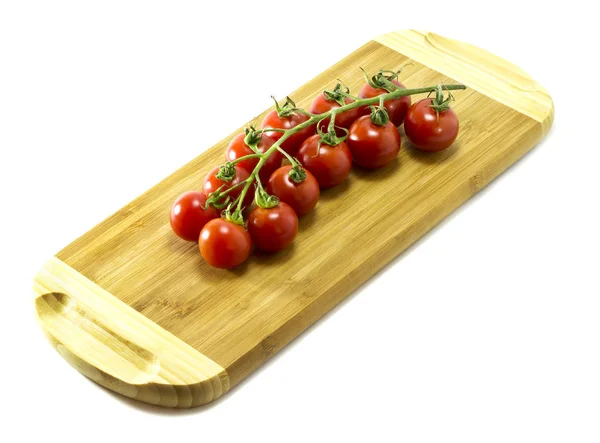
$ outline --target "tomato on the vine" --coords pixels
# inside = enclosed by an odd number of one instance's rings
[[[256,153],[246,144],[245,140],[246,134],[240,134],[233,138],[226,149],[225,154],[226,160],[230,162],[242,157],[254,154]],[[261,182],[265,183],[273,172],[281,165],[282,155],[279,151],[275,151],[268,157],[259,172],[259,177]],[[258,139],[257,148],[260,153],[266,152],[275,142],[273,139],[263,134],[257,136]],[[236,163],[236,166],[246,170],[249,174],[252,173],[259,161],[259,158],[251,158]]]
[[[225,191],[239,184],[247,179],[251,175],[246,170],[235,164],[235,175],[231,181],[227,181],[217,178],[216,175],[219,171],[220,167],[216,167],[208,173],[205,179],[203,187],[204,192],[207,196],[214,192],[222,186],[221,192]],[[232,201],[239,196],[243,189],[244,185],[240,185],[228,194],[230,196]],[[244,199],[244,205],[247,206],[251,204],[253,199],[253,193],[249,189]]]
[[[308,171],[304,171],[306,176],[304,180],[296,182],[291,178],[289,174],[292,169],[292,165],[284,165],[274,172],[268,181],[266,191],[270,194],[278,197],[280,201],[286,203],[291,206],[299,218],[312,210],[316,205],[320,195],[319,184],[313,175]]]
[[[437,110],[431,105],[435,103],[433,98],[425,98],[413,104],[406,115],[404,128],[407,137],[415,148],[428,152],[434,152],[443,150],[449,147],[455,140],[458,134],[459,128],[458,118],[453,110],[446,106],[441,110]]]
[[[376,97],[391,92],[381,86],[377,87],[378,82],[382,82],[384,79],[392,83],[399,88],[406,89],[404,85],[395,78],[397,74],[393,74],[390,76],[386,76],[382,73],[377,74],[379,75],[374,76],[370,83],[366,83],[361,89],[358,95],[359,98],[364,99]],[[411,105],[411,96],[405,96],[398,98],[390,99],[385,101],[384,105],[389,115],[390,121],[396,126],[402,125],[409,108]],[[368,107],[361,108],[363,115],[368,115],[370,112]]]
[[[338,84],[333,91],[326,91],[318,95],[310,105],[309,112],[313,114],[320,114],[342,107],[341,103],[349,104],[355,101],[352,98],[339,95],[339,91],[336,96],[337,88],[341,89],[341,85]],[[335,116],[336,133],[340,136],[344,135],[346,132],[340,129],[341,128],[349,129],[351,125],[361,114],[360,108],[355,108],[340,113]],[[326,131],[331,118],[328,118],[319,123],[319,126],[322,131]]]
[[[280,201],[278,205],[270,208],[255,207],[249,215],[247,227],[253,242],[257,249],[267,252],[275,252],[283,249],[290,245],[296,236],[298,229],[298,218],[292,207],[285,203]]]
[[[171,209],[170,216],[170,224],[176,235],[185,240],[190,241],[197,242],[202,229],[209,221],[218,217],[219,215],[216,209],[210,205],[206,206],[207,196],[201,192],[195,191],[188,191],[178,197],[175,201]]]
[[[243,226],[221,218],[217,218],[212,220],[205,225],[200,234],[199,243],[199,249],[204,259],[212,266],[219,268],[232,268],[244,262],[248,257],[251,251],[252,241],[249,233]]]
[[[306,170],[310,171],[317,181],[321,189],[329,188],[338,185],[346,180],[351,170],[352,164],[352,155],[347,145],[344,141],[340,141],[337,145],[331,146],[321,140],[321,135],[317,134],[307,139],[299,149],[297,157]]]
[[[295,110],[296,108],[295,103],[288,97],[284,105],[280,107],[276,101],[276,108],[268,113],[264,118],[261,124],[261,128],[271,128],[287,130],[291,129],[309,120],[309,116]],[[315,126],[311,125],[291,135],[281,144],[281,148],[290,155],[294,156],[302,143],[305,139],[314,134],[315,130]],[[279,131],[265,131],[266,135],[276,141],[283,137],[283,132]]]
[[[347,143],[355,163],[363,168],[373,169],[385,166],[396,158],[401,146],[401,139],[398,130],[391,121],[383,122],[385,124],[380,125],[373,122],[371,116],[363,116],[354,122],[350,129]]]

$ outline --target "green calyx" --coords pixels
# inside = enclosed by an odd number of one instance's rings
[[[383,96],[380,96],[380,101],[378,106],[370,106],[371,111],[370,118],[372,123],[378,126],[385,126],[389,121],[389,116],[384,106]]]
[[[437,85],[435,92],[435,98],[433,98],[431,104],[428,106],[435,110],[437,115],[438,114],[449,109],[450,109],[449,103],[455,99],[449,90],[447,90],[447,97],[444,98],[443,89],[443,85]]]
[[[230,161],[219,167],[219,170],[215,175],[217,179],[222,180],[226,182],[229,182],[233,180],[236,174],[235,166]]]
[[[222,213],[222,218],[226,220],[239,225],[245,227],[245,223],[241,208],[238,208],[232,211],[233,207],[233,203],[230,203],[227,207]]]
[[[259,153],[258,149],[258,145],[262,138],[262,133],[256,130],[255,126],[250,126],[245,128],[245,132],[244,143],[254,152],[258,154]]]
[[[379,70],[373,77],[369,77],[364,70],[365,69],[359,68],[362,70],[366,80],[368,84],[374,88],[379,89],[383,89],[390,93],[395,91],[400,88],[392,82],[397,79],[403,68],[397,71],[385,70]]]
[[[327,101],[333,101],[342,106],[346,105],[345,98],[350,94],[349,88],[344,85],[340,83],[337,83],[333,90],[326,90],[322,93]]]
[[[262,208],[267,209],[275,207],[279,205],[279,199],[275,196],[269,195],[263,188],[258,180],[255,193],[255,201],[258,206]]]
[[[296,183],[300,183],[306,179],[306,172],[299,162],[295,158],[294,161],[292,168],[289,172],[288,174],[291,179]]]
[[[330,120],[328,125],[327,132],[323,132],[322,128],[322,124],[327,118],[320,120],[316,127],[318,133],[320,137],[319,144],[317,151],[317,155],[320,148],[320,144],[324,143],[330,146],[336,146],[345,141],[348,137],[349,131],[344,128],[335,126],[336,111],[332,109]],[[340,137],[337,134],[336,128],[343,131],[344,135]]]
[[[271,98],[275,101],[275,106],[278,116],[283,117],[288,117],[295,113],[297,109],[295,102],[287,95],[286,100],[281,107],[273,95]]]

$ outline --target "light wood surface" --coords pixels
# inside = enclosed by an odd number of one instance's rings
[[[412,61],[399,78],[408,88],[461,81],[470,89],[456,92],[453,106],[462,125],[459,136],[451,150],[435,154],[419,153],[407,147],[405,141],[397,161],[377,171],[354,170],[346,184],[323,192],[316,210],[300,220],[300,232],[292,248],[273,255],[254,254],[243,266],[231,271],[213,269],[204,263],[195,245],[178,239],[170,230],[168,216],[172,201],[185,190],[200,189],[206,172],[222,162],[224,149],[236,131],[59,252],[44,268],[36,280],[38,314],[44,330],[81,372],[111,389],[143,401],[170,406],[189,406],[208,402],[239,382],[444,218],[532,148],[546,135],[552,123],[553,109],[550,96],[521,70],[479,49],[431,34],[407,31],[385,35],[361,47],[291,95],[300,106],[307,107],[314,96],[341,79],[356,93],[363,81],[359,66],[371,73],[381,68],[396,69]],[[186,385],[199,387],[183,394]],[[323,368],[323,377],[335,376]],[[170,393],[166,386],[176,385]]]

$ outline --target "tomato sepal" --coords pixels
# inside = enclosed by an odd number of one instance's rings
[[[234,204],[232,201],[222,213],[222,218],[225,220],[241,226],[245,228],[245,222],[244,218],[243,213],[244,208],[237,207],[236,209],[232,211]]]
[[[273,195],[268,194],[261,185],[256,187],[255,194],[255,201],[258,206],[265,209],[269,209],[275,207],[279,205],[279,198]]]
[[[345,99],[348,97],[354,98],[350,96],[350,92],[349,88],[341,83],[337,83],[333,90],[324,90],[323,93],[324,96],[327,101],[333,101],[337,103],[340,107],[346,105]]]
[[[216,179],[222,180],[226,182],[231,182],[235,178],[236,174],[235,165],[231,162],[226,162],[225,164],[220,166],[218,171],[215,175]]]
[[[296,183],[300,183],[306,179],[306,172],[298,160],[294,158],[295,162],[293,166],[290,170],[288,174],[292,181]]]

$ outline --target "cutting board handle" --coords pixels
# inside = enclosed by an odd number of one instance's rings
[[[377,38],[376,41],[405,55],[413,60],[439,72],[491,98],[540,122],[542,127],[540,135],[541,140],[548,132],[554,120],[554,108],[550,93],[519,67],[497,56],[475,46],[428,32],[412,30],[404,30],[385,34]]]
[[[207,403],[219,397],[229,389],[229,381],[226,371],[219,365],[183,342],[58,259],[53,257],[43,267],[35,278],[34,286],[36,314],[43,330],[60,355],[88,378],[116,392],[148,403],[173,407],[188,407]]]

